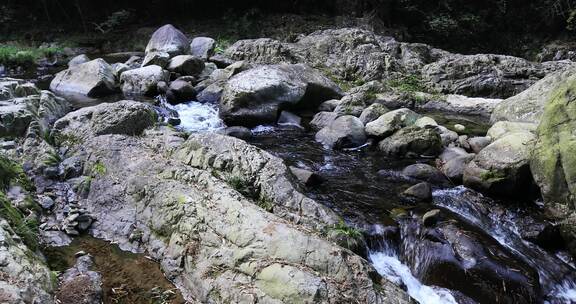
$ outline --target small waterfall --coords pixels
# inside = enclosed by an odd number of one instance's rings
[[[434,191],[434,203],[459,215],[485,232],[524,261],[538,272],[540,281],[547,303],[576,303],[576,269],[571,265],[556,255],[549,253],[532,243],[524,240],[520,235],[517,222],[522,219],[513,211],[503,213],[485,211],[483,206],[490,206],[495,203],[477,193],[473,193],[463,186],[454,188]],[[473,195],[466,195],[468,193]]]
[[[374,225],[372,229],[371,235],[377,238],[376,246],[368,250],[368,257],[370,261],[379,274],[394,283],[405,287],[408,294],[418,302],[422,304],[456,304],[458,303],[448,289],[424,285],[413,275],[408,266],[402,263],[399,259],[397,251],[392,244],[388,242],[383,234],[384,228],[379,225]]]
[[[176,105],[164,104],[169,109],[177,112],[181,121],[180,127],[184,130],[190,132],[199,132],[216,131],[226,127],[224,123],[219,116],[219,110],[216,105],[191,101],[191,102]]]

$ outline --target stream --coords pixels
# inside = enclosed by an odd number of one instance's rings
[[[324,181],[321,185],[305,189],[305,194],[338,212],[348,224],[364,231],[367,241],[367,258],[381,275],[403,287],[418,303],[576,303],[576,267],[567,254],[560,251],[546,250],[522,238],[522,231],[533,225],[545,224],[543,220],[530,216],[538,210],[538,205],[531,202],[510,202],[493,200],[462,186],[434,187],[432,204],[412,204],[405,202],[399,194],[409,186],[418,182],[400,174],[403,168],[416,162],[431,163],[430,159],[410,160],[385,159],[368,147],[339,151],[328,150],[313,140],[315,135],[300,128],[281,126],[260,126],[252,129],[253,137],[247,141],[283,159],[287,165],[308,169],[318,173]],[[181,129],[192,132],[211,132],[223,128],[216,106],[191,102],[175,106],[168,106],[179,113],[182,120]],[[485,134],[486,124],[473,117],[452,117],[450,121],[472,126],[472,134]],[[419,218],[430,209],[441,209],[441,224],[436,228],[424,227]],[[438,113],[431,113],[432,117],[440,117]]]

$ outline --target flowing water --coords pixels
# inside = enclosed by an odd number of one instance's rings
[[[419,303],[490,303],[498,300],[475,291],[475,284],[491,283],[492,271],[495,277],[501,276],[504,286],[498,286],[503,294],[526,291],[531,303],[576,303],[576,279],[574,266],[563,252],[549,252],[521,238],[517,223],[528,218],[522,208],[502,208],[506,214],[490,213],[495,202],[463,187],[437,188],[434,192],[434,203],[417,205],[406,203],[398,193],[417,182],[401,175],[401,170],[406,166],[415,162],[427,162],[431,160],[396,160],[383,158],[368,147],[341,151],[328,150],[314,141],[314,135],[299,128],[276,126],[259,126],[252,130],[253,136],[249,142],[285,160],[286,164],[315,171],[325,180],[321,185],[307,189],[305,194],[339,212],[349,224],[365,231],[368,242],[367,258],[381,275],[403,287]],[[480,253],[462,264],[465,273],[469,269],[471,275],[460,277],[444,265],[440,265],[442,279],[430,278],[435,259],[451,257],[426,253],[428,249],[419,237],[412,233],[425,229],[415,224],[415,218],[432,208],[442,209],[447,222],[456,223],[448,228],[457,230],[457,235],[465,235],[467,239],[457,239],[470,242]],[[171,108],[180,114],[183,129],[192,132],[207,132],[220,130],[223,126],[216,107],[192,102]],[[470,126],[470,133],[476,135],[485,134],[486,125],[473,119],[458,117],[456,122]],[[411,215],[411,219],[400,221],[393,216],[399,210]],[[481,269],[475,273],[473,268],[479,265]],[[482,264],[480,260],[485,258],[489,262]],[[523,286],[533,286],[529,292]],[[519,301],[507,300],[514,303]]]

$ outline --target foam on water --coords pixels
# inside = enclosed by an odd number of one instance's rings
[[[179,104],[174,106],[170,105],[166,106],[178,112],[181,122],[180,127],[185,130],[191,132],[202,132],[219,130],[226,126],[219,116],[219,110],[215,105],[199,103],[200,102],[188,102],[190,103]]]
[[[368,256],[374,267],[381,276],[394,283],[406,286],[407,293],[418,302],[422,304],[459,304],[447,289],[424,285],[415,277],[412,274],[409,267],[400,261],[395,250],[385,245],[380,250],[370,250]],[[383,228],[379,225],[374,225],[371,229],[373,234],[379,235],[383,233]]]

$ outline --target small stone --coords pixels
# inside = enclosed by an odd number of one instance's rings
[[[322,178],[317,174],[309,170],[304,169],[291,166],[290,169],[293,175],[301,182],[305,185],[308,186],[313,186],[322,183]]]
[[[430,184],[426,182],[422,182],[411,187],[404,191],[403,194],[408,197],[413,198],[419,201],[431,201],[432,197],[432,190]]]
[[[169,118],[168,118],[167,122],[168,124],[173,126],[177,126],[181,124],[181,119],[177,117],[171,117]]]
[[[455,124],[454,126],[454,130],[458,132],[462,132],[466,130],[466,127],[463,125],[459,124]]]
[[[84,251],[79,251],[77,252],[76,252],[74,256],[77,258],[88,254]]]
[[[229,136],[238,138],[242,139],[246,139],[252,137],[252,133],[251,130],[245,127],[237,126],[232,126],[234,127],[229,127],[225,129],[224,133]]]
[[[47,196],[43,196],[39,199],[39,203],[43,209],[47,210],[51,209],[54,205],[55,203],[53,199]]]
[[[6,150],[13,149],[17,146],[16,145],[15,141],[5,141],[0,143],[0,148]]]
[[[301,127],[301,121],[302,119],[297,115],[287,111],[282,111],[278,120],[278,125],[292,126]]]
[[[422,216],[422,221],[423,219],[424,226],[431,227],[435,225],[438,221],[439,216],[441,212],[439,209],[434,209],[427,212]]]

